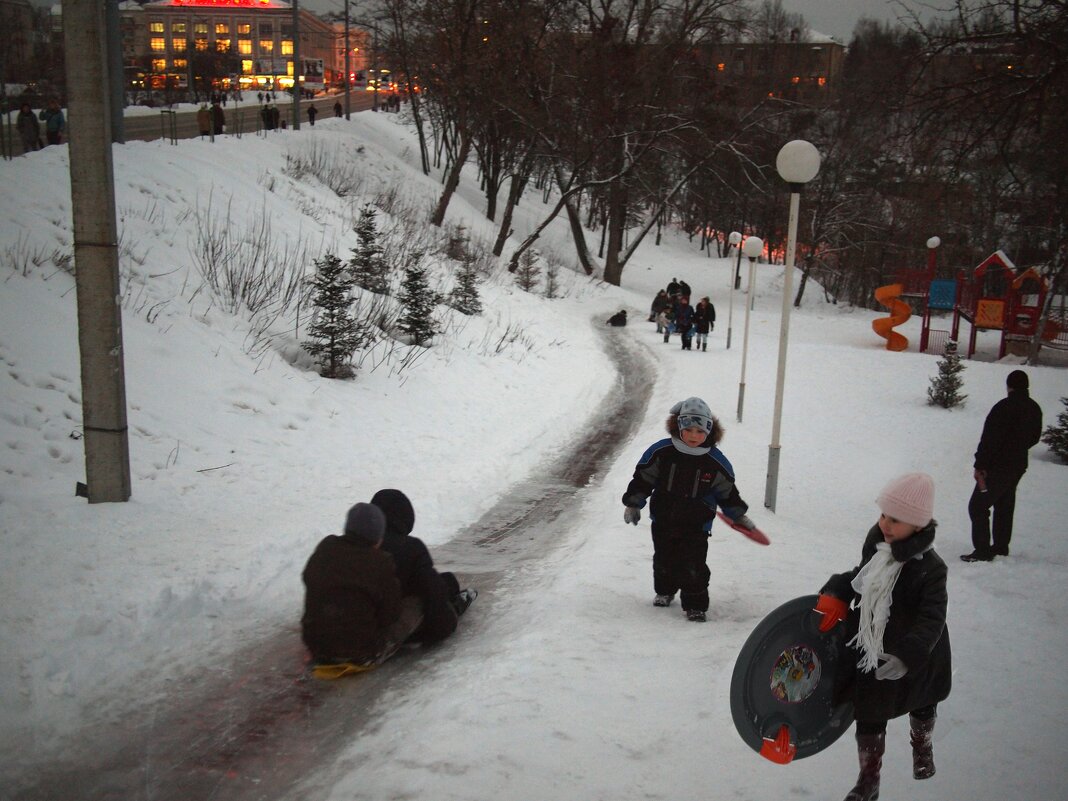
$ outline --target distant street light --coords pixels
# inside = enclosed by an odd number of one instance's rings
[[[764,247],[764,241],[758,237],[751,236],[745,240],[740,252],[744,252],[749,261],[749,268],[743,342],[742,365],[737,410],[737,421],[742,423],[745,388],[745,380],[749,334],[750,311],[752,307],[752,297],[754,288],[755,268],[755,262],[762,252]]]
[[[737,283],[736,279],[737,271],[737,267],[732,273],[731,280],[727,337],[726,344],[726,348],[730,350],[732,335],[733,299],[734,291]],[[739,265],[742,253],[740,246],[742,238],[742,234],[736,231],[730,233],[728,239],[729,244],[737,249],[737,261]]]
[[[816,177],[820,167],[820,156],[814,145],[804,140],[794,140],[785,144],[777,154],[776,167],[781,178],[790,186],[790,200],[787,247],[784,271],[783,307],[782,311],[772,439],[770,444],[765,499],[765,507],[775,512],[780,452],[780,435],[782,406],[789,328],[789,322],[799,208],[799,198],[804,185]]]

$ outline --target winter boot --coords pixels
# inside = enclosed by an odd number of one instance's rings
[[[936,718],[922,719],[910,714],[910,722],[911,732],[910,736],[913,753],[913,774],[915,779],[920,780],[932,777],[936,771],[933,756],[932,736]]]
[[[450,599],[449,602],[457,616],[461,616],[478,596],[478,591],[473,588],[466,588]]]
[[[693,622],[706,622],[706,611],[692,609],[686,611],[687,620]]]
[[[704,342],[703,341],[701,350],[703,351],[707,351],[707,342]]]
[[[666,607],[670,606],[673,600],[674,596],[673,594],[657,594],[654,599],[653,604],[657,607]]]
[[[876,801],[879,797],[879,788],[882,757],[885,749],[885,731],[877,734],[865,735],[856,734],[860,772],[856,784],[843,801]]]

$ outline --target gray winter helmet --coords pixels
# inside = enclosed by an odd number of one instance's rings
[[[701,399],[697,397],[691,397],[676,404],[670,409],[671,413],[677,415],[679,431],[694,427],[703,428],[707,434],[711,434],[713,429],[713,419],[711,411],[707,404]]]

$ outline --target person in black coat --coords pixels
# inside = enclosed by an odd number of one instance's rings
[[[415,521],[414,508],[405,494],[397,489],[382,489],[373,496],[371,503],[384,513],[386,522],[382,549],[393,557],[397,577],[404,595],[417,597],[422,601],[423,623],[411,636],[410,640],[427,644],[444,640],[456,630],[459,618],[478,594],[474,589],[461,590],[456,576],[450,572],[438,572],[426,546],[421,540],[411,535]]]
[[[938,703],[948,697],[951,689],[951,651],[946,619],[948,601],[946,564],[934,550],[936,522],[932,518],[935,483],[928,474],[914,473],[895,478],[884,488],[877,501],[882,514],[865,538],[859,567],[831,577],[822,589],[815,611],[825,615],[819,629],[826,632],[844,619],[848,654],[839,663],[857,668],[835,678],[840,697],[853,700],[860,774],[846,801],[870,801],[878,797],[887,720],[906,714],[910,716],[914,779],[925,779],[935,774],[932,739]]]
[[[696,344],[699,349],[703,351],[707,351],[707,341],[709,332],[714,329],[714,325],[716,317],[715,309],[707,295],[698,302],[694,308],[695,316]]]
[[[348,511],[342,536],[328,535],[317,546],[301,575],[306,588],[304,610],[301,622],[303,642],[317,663],[374,665],[387,657],[417,629],[423,617],[417,599],[403,598],[392,557],[380,548],[386,528],[386,517],[378,507],[365,503],[357,503]]]
[[[1012,533],[1017,485],[1026,471],[1028,463],[1028,450],[1040,441],[1042,430],[1042,412],[1040,407],[1029,395],[1029,378],[1023,370],[1014,370],[1006,377],[1007,397],[995,404],[987,416],[975,456],[973,474],[976,484],[968,504],[974,552],[960,556],[966,562],[990,561],[996,556],[1008,556]],[[993,542],[991,542],[991,507],[993,511]]]
[[[611,316],[606,322],[606,324],[616,327],[622,327],[627,325],[627,314],[626,310],[622,310]]]

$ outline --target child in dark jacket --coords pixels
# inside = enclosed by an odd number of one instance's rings
[[[371,665],[382,661],[412,634],[422,620],[420,604],[416,598],[403,598],[392,557],[380,548],[386,526],[385,516],[377,506],[359,502],[348,511],[343,536],[329,535],[321,541],[310,558],[302,574],[306,588],[304,612],[301,623],[303,641],[317,663]]]
[[[403,595],[419,597],[423,611],[423,622],[409,639],[427,644],[444,640],[457,629],[458,619],[477,596],[477,591],[472,588],[461,590],[456,576],[450,572],[438,572],[426,546],[421,540],[411,535],[415,521],[414,508],[405,493],[395,489],[382,489],[375,494],[370,502],[384,513],[386,522],[382,550],[392,555]]]
[[[755,526],[747,515],[748,506],[740,497],[735,485],[733,468],[717,446],[724,431],[703,399],[692,397],[672,406],[667,423],[669,437],[656,442],[645,451],[623,496],[625,522],[637,525],[641,510],[649,497],[653,547],[654,606],[670,606],[676,592],[681,592],[680,601],[689,621],[704,622],[709,605],[708,589],[710,572],[706,564],[708,540],[718,505],[733,522],[750,529]]]
[[[850,657],[841,661],[848,666],[856,660],[857,670],[844,684],[854,703],[860,775],[845,801],[872,801],[878,797],[887,720],[909,713],[914,777],[921,780],[934,776],[932,737],[938,702],[948,697],[951,686],[951,651],[946,621],[947,603],[947,566],[934,550],[936,521],[932,520],[934,485],[930,475],[914,473],[895,478],[884,488],[877,501],[881,514],[877,523],[868,533],[862,549],[861,564],[848,572],[832,576],[822,590],[815,610],[825,615],[819,629],[826,632],[845,619]]]

